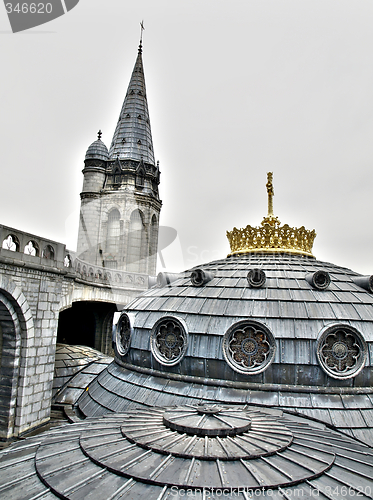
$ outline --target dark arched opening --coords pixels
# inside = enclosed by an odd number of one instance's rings
[[[14,308],[8,299],[0,293],[0,397],[0,439],[6,439],[12,436],[15,422],[16,402],[16,397],[18,384],[19,350],[20,339],[19,324],[17,328],[18,320]]]
[[[74,302],[70,308],[60,312],[57,335],[57,342],[72,345],[84,345],[95,349],[107,354],[111,354],[111,335],[112,321],[114,313],[117,309],[115,305],[106,303],[92,302]]]

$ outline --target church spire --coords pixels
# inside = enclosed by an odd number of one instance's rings
[[[121,111],[110,149],[109,154],[110,159],[118,158],[139,161],[155,165],[151,130],[149,116],[143,67],[142,54],[142,40],[140,40],[138,54],[132,74],[125,99]]]

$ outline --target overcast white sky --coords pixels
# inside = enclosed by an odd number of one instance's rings
[[[0,6],[1,181],[0,223],[65,243],[75,251],[83,164],[86,149],[102,128],[104,143],[110,144],[136,57],[142,18],[145,24],[143,57],[155,153],[161,168],[162,225],[177,229],[179,238],[164,254],[168,270],[179,270],[224,256],[230,251],[225,232],[236,226],[259,225],[267,210],[266,171],[274,171],[274,210],[281,222],[316,230],[315,257],[373,275],[373,234],[371,194],[373,175],[373,2],[369,0],[82,0],[67,15],[29,31],[12,35],[4,7]]]

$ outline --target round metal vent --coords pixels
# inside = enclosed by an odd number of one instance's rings
[[[213,279],[214,275],[213,273],[200,268],[193,270],[192,274],[191,275],[191,281],[194,286],[202,286],[204,285]]]
[[[349,325],[335,325],[326,329],[319,339],[317,347],[317,357],[321,366],[326,373],[333,378],[340,379],[346,379],[356,376],[364,367],[367,355],[367,345],[360,333]]]
[[[150,341],[151,352],[158,362],[164,365],[172,366],[180,362],[186,352],[187,346],[187,335],[186,330],[181,322],[177,319],[173,317],[164,317],[156,323],[152,330]]]
[[[116,329],[116,346],[118,353],[122,356],[126,355],[130,349],[131,333],[131,326],[129,318],[126,314],[122,314],[117,324]]]
[[[274,359],[275,351],[275,340],[272,334],[267,327],[259,323],[244,320],[234,325],[226,332],[223,342],[223,353],[228,364],[237,372],[247,374],[256,374],[265,370]]]
[[[247,279],[250,286],[256,288],[258,288],[263,287],[266,281],[266,275],[264,271],[262,269],[254,268],[249,271],[247,275]]]
[[[330,276],[328,272],[321,270],[316,271],[316,272],[306,275],[306,280],[315,288],[319,290],[325,290],[330,284],[331,280]]]
[[[362,288],[370,292],[371,293],[373,293],[373,276],[371,275],[369,276],[357,276],[352,278],[353,282]]]

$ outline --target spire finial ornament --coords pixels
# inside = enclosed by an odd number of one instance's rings
[[[273,198],[274,194],[273,181],[273,173],[269,172],[267,175],[268,213],[267,217],[264,217],[260,227],[253,227],[249,225],[242,229],[235,228],[230,232],[227,231],[227,235],[231,249],[231,255],[247,253],[285,253],[298,254],[313,257],[312,250],[313,243],[316,236],[315,230],[309,231],[303,226],[299,228],[292,228],[286,224],[282,226],[280,220],[273,214]]]
[[[98,140],[101,140],[102,132],[100,129],[98,132]]]
[[[268,215],[263,220],[265,223],[273,225],[277,222],[280,223],[279,219],[274,215],[273,208],[273,199],[274,195],[273,180],[273,172],[268,172],[267,175],[267,181],[266,186],[268,198]]]
[[[267,175],[267,183],[266,185],[268,197],[268,217],[274,216],[273,211],[273,202],[274,190],[272,182],[273,180],[273,172],[268,172]]]
[[[142,51],[142,45],[143,31],[145,30],[144,25],[144,23],[143,19],[140,23],[141,32],[140,37],[139,52],[141,55]]]

